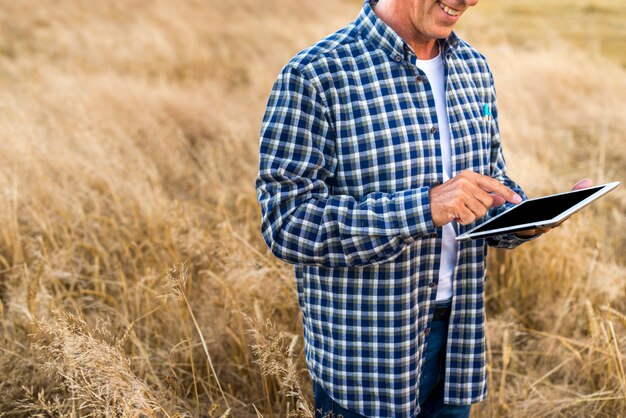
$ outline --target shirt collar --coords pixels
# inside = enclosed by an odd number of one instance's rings
[[[377,16],[373,9],[378,0],[365,0],[364,4],[355,22],[355,24],[363,38],[382,50],[392,59],[396,61],[400,61],[407,58],[410,48],[402,38],[382,20]],[[439,40],[441,48],[442,56],[452,53],[459,46],[459,38],[453,31],[448,38]]]

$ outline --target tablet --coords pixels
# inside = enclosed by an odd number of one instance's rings
[[[509,209],[461,235],[456,237],[457,241],[482,238],[533,229],[539,227],[548,227],[553,226],[563,221],[587,205],[619,186],[620,182],[613,182],[607,184],[533,199],[529,199]]]

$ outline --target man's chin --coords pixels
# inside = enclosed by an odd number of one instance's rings
[[[453,30],[453,28],[451,27],[446,27],[439,30],[437,31],[436,35],[436,39],[447,39],[451,34]]]

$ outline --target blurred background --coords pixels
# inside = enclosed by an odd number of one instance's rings
[[[363,4],[357,0],[286,1],[146,0],[60,0],[53,2],[0,0],[0,377],[0,416],[70,416],[246,417],[311,416],[311,388],[303,356],[302,332],[292,267],[272,257],[260,236],[260,212],[254,191],[260,125],[270,88],[280,69],[295,53],[353,20]],[[473,409],[473,417],[614,417],[626,415],[626,292],[626,188],[622,186],[553,232],[512,252],[490,251],[487,293],[489,399]],[[626,2],[603,0],[483,0],[463,18],[457,32],[487,56],[496,79],[502,136],[510,174],[532,196],[568,190],[579,178],[590,177],[597,183],[626,180],[626,76]]]

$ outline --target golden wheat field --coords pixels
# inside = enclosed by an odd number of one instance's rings
[[[281,67],[298,51],[353,20],[360,9],[360,0],[237,0],[59,0],[55,2],[0,0],[0,417],[258,417],[311,416],[312,393],[304,359],[301,324],[292,267],[272,257],[262,241],[254,183],[258,165],[258,133],[269,90]],[[624,185],[549,234],[513,251],[490,251],[487,293],[489,398],[473,408],[473,417],[626,417],[626,189]],[[515,1],[483,0],[465,16],[458,32],[489,58],[498,90],[503,141],[510,174],[532,196],[567,190],[580,178],[589,177],[597,183],[626,179],[626,34],[624,1],[578,0]]]

